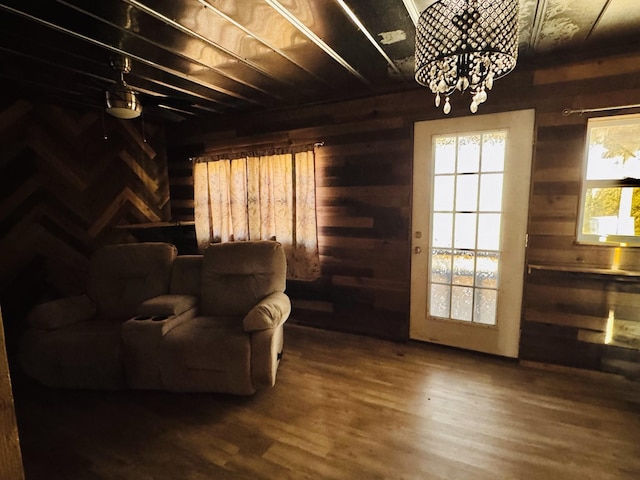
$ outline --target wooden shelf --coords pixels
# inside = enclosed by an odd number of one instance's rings
[[[120,229],[124,229],[128,230],[137,229],[163,228],[178,227],[187,226],[191,226],[195,225],[195,221],[179,221],[175,222],[160,222],[146,223],[134,224],[116,225],[115,228]]]
[[[625,270],[588,267],[584,267],[576,265],[561,265],[529,264],[527,265],[529,275],[532,270],[573,273],[585,274],[597,276],[607,276],[623,278],[626,280],[630,280],[640,278],[640,271]]]
[[[121,230],[125,230],[138,241],[143,242],[164,242],[173,244],[177,247],[179,254],[198,254],[198,250],[195,229],[195,221],[176,221],[172,222],[160,222],[120,225],[114,227]]]

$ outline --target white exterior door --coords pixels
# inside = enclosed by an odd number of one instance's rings
[[[415,124],[412,229],[412,251],[410,333],[411,338],[509,357],[518,357],[531,165],[535,114],[533,109],[513,112],[420,122]]]

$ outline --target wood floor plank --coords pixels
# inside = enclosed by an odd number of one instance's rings
[[[640,478],[640,383],[611,375],[542,369],[505,359],[421,343],[398,343],[288,324],[285,330],[285,351],[275,387],[247,398],[226,395],[133,391],[111,392],[71,391],[44,388],[19,377],[14,391],[26,480],[257,479],[389,479],[420,480],[441,479],[596,480]]]

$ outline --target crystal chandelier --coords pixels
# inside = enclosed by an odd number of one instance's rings
[[[456,89],[462,92],[469,89],[472,94],[471,113],[477,112],[478,106],[487,99],[487,91],[492,89],[495,80],[511,72],[516,65],[518,44],[518,0],[439,0],[424,10],[420,16],[416,32],[416,81],[429,88],[436,95],[435,104],[438,108],[441,103],[441,95],[445,97],[443,110],[446,115],[451,111],[450,96]]]

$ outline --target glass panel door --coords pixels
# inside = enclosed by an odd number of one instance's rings
[[[533,137],[534,110],[421,122],[415,125],[412,230],[412,250],[410,333],[411,338],[507,356],[516,357],[518,352],[520,320]]]
[[[429,274],[430,316],[491,325],[496,325],[496,309],[500,255],[500,229],[502,217],[502,192],[504,161],[507,130],[502,130],[468,135],[441,135],[434,137],[433,144],[434,169],[433,176],[433,218],[431,234],[431,266]]]

